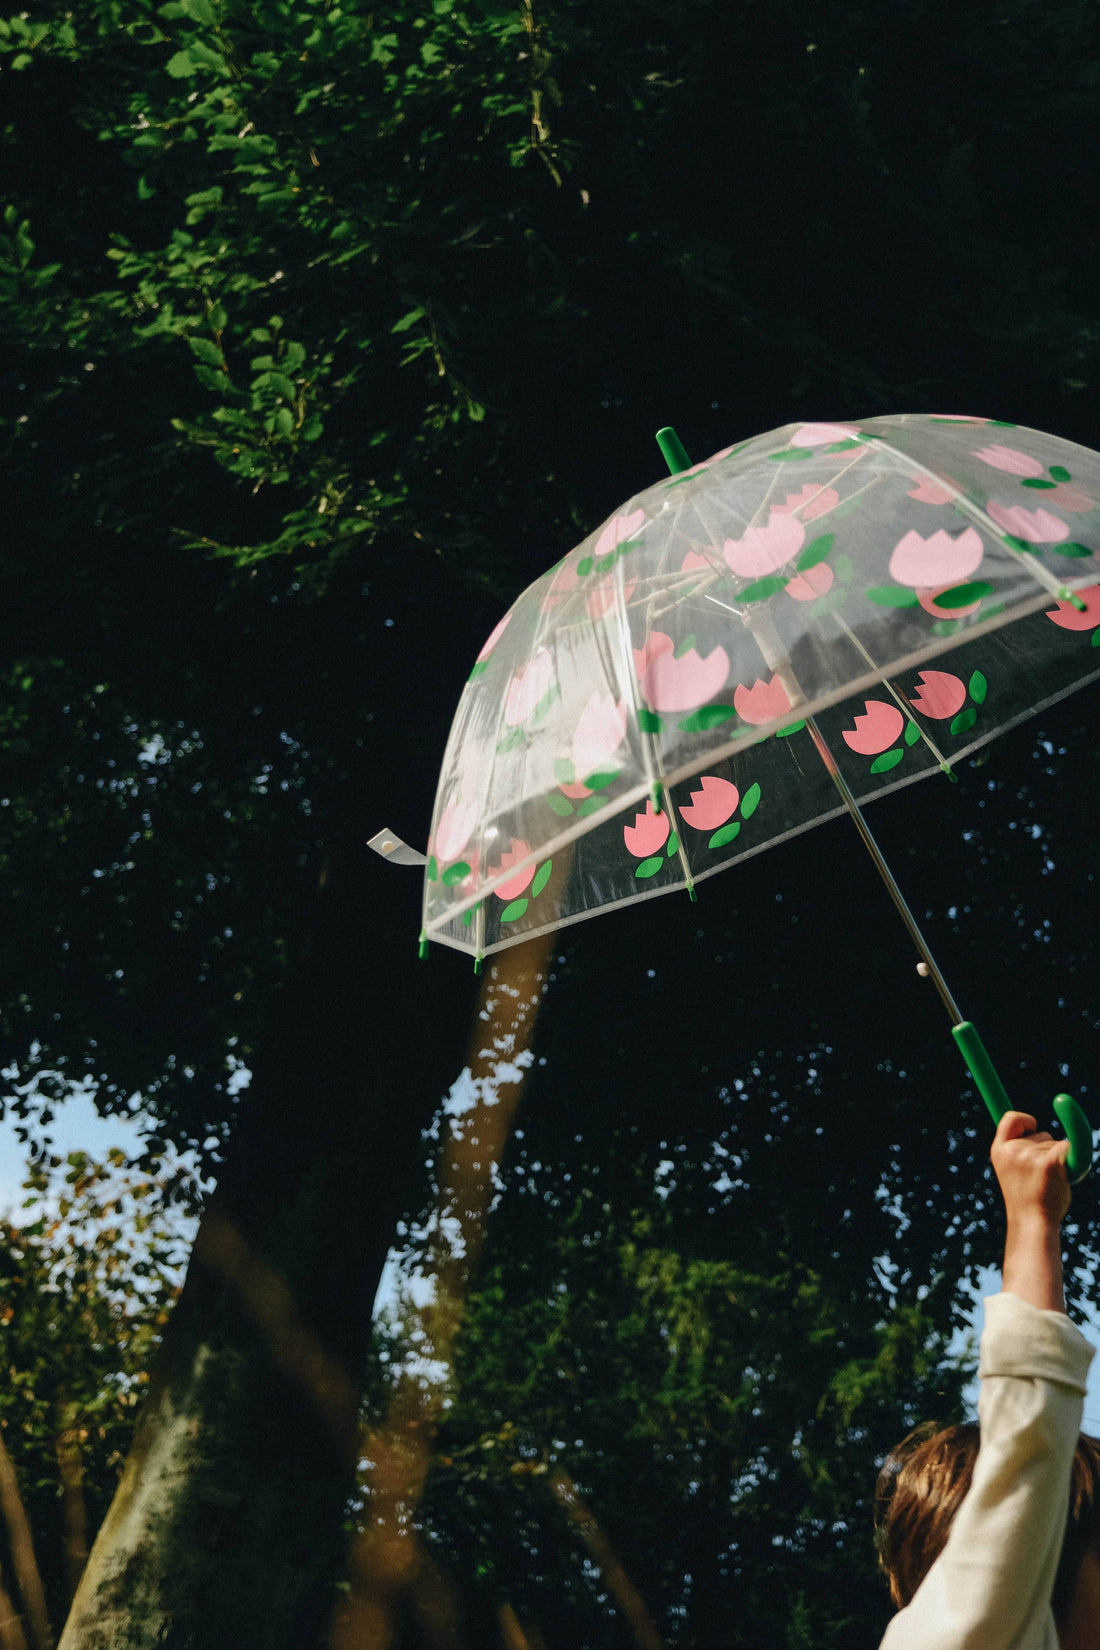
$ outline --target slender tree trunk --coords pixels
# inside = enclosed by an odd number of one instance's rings
[[[331,1611],[343,1548],[343,1522],[359,1456],[359,1398],[374,1295],[426,1125],[460,1066],[470,997],[452,978],[446,1005],[426,1000],[440,978],[415,959],[415,939],[400,955],[379,959],[380,939],[367,913],[380,902],[373,886],[369,903],[350,873],[329,879],[307,979],[272,1015],[278,1029],[257,1068],[216,1195],[204,1217],[118,1492],[93,1547],[61,1641],[61,1650],[300,1650],[319,1639]]]
[[[28,1650],[27,1639],[23,1628],[21,1615],[17,1612],[14,1602],[0,1579],[0,1650]]]
[[[7,1531],[15,1578],[22,1604],[22,1617],[26,1624],[26,1635],[32,1650],[52,1650],[54,1638],[48,1616],[44,1590],[36,1559],[31,1531],[19,1490],[15,1469],[0,1429],[0,1508]]]
[[[437,1268],[433,1301],[421,1323],[423,1352],[434,1365],[450,1367],[470,1282],[485,1240],[496,1169],[510,1136],[529,1058],[554,935],[546,934],[509,949],[491,962],[484,976],[466,1066],[476,1100],[471,1110],[453,1122],[443,1142],[438,1165],[437,1215],[456,1226]],[[364,1480],[369,1512],[349,1551],[346,1588],[334,1616],[326,1650],[390,1650],[397,1641],[402,1610],[410,1606],[429,1642],[441,1650],[461,1650],[461,1631],[448,1586],[415,1535],[415,1513],[427,1478],[443,1397],[443,1385],[405,1378],[394,1391],[388,1415],[365,1437],[363,1455],[370,1464]]]
[[[555,1499],[565,1511],[586,1549],[591,1563],[599,1570],[617,1611],[625,1624],[636,1650],[665,1650],[664,1642],[653,1621],[640,1591],[619,1560],[606,1534],[580,1496],[574,1483],[564,1471],[559,1469],[550,1478],[549,1487]]]
[[[83,1488],[83,1465],[78,1426],[73,1405],[63,1390],[58,1399],[58,1430],[56,1450],[61,1487],[66,1593],[66,1602],[71,1606],[88,1558],[87,1511]]]

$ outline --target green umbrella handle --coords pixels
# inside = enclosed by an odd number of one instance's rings
[[[1062,1093],[1054,1098],[1053,1109],[1070,1142],[1070,1151],[1067,1161],[1067,1170],[1071,1183],[1075,1184],[1083,1179],[1090,1171],[1092,1165],[1093,1137],[1092,1129],[1087,1116],[1077,1101],[1068,1094]]]
[[[953,1035],[995,1124],[1012,1107],[1002,1083],[977,1030],[971,1022],[963,1021],[953,1027]],[[1087,1117],[1080,1105],[1069,1095],[1059,1094],[1053,1102],[1054,1111],[1070,1142],[1067,1171],[1071,1183],[1077,1183],[1089,1173],[1092,1162],[1092,1130]]]

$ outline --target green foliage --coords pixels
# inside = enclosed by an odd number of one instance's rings
[[[943,1286],[918,1306],[876,1290],[862,1307],[853,1299],[844,1264],[824,1272],[780,1253],[764,1272],[697,1253],[682,1218],[658,1195],[646,1209],[595,1211],[583,1196],[547,1231],[539,1254],[517,1249],[487,1269],[471,1302],[420,1523],[473,1614],[508,1604],[549,1641],[618,1644],[617,1602],[558,1491],[563,1480],[576,1487],[669,1645],[713,1643],[799,1643],[812,1625],[815,1645],[876,1643],[888,1612],[871,1551],[869,1510],[875,1460],[924,1412],[950,1419],[958,1410],[964,1368],[952,1357],[936,1312]],[[508,1233],[493,1237],[497,1255],[508,1252]],[[509,1227],[507,1206],[494,1217]]]
[[[812,1642],[841,1650],[877,1644],[890,1610],[873,1561],[870,1502],[878,1461],[919,1418],[955,1419],[971,1360],[952,1338],[967,1309],[956,1280],[968,1261],[994,1259],[987,1202],[972,1182],[949,1179],[944,1140],[956,1099],[932,1072],[918,1073],[919,1107],[882,1059],[873,1085],[855,1076],[883,1047],[875,1038],[856,1055],[837,1022],[836,1042],[811,1054],[743,1054],[699,986],[708,971],[738,967],[737,939],[762,913],[700,927],[696,913],[680,911],[664,965],[642,938],[656,917],[558,960],[540,1021],[539,1054],[528,1075],[523,1118],[497,1178],[484,1260],[446,1381],[431,1477],[416,1520],[474,1636],[510,1608],[536,1641],[618,1646],[624,1625],[605,1557],[612,1552],[669,1645]],[[429,1183],[405,1265],[416,1272],[449,1274],[446,1233],[463,1209]],[[433,1346],[449,1342],[455,1305],[445,1297],[406,1320],[406,1344],[388,1348],[391,1368],[432,1368]],[[611,976],[634,1012],[629,1027],[614,1028],[599,1011]],[[788,963],[777,933],[768,964],[784,980]],[[478,1136],[472,1113],[454,1125]],[[579,1019],[568,1011],[572,999],[590,1005]],[[587,1514],[570,1511],[572,1485]],[[606,1104],[611,1068],[618,1104]]]
[[[552,181],[543,120],[533,175],[513,161],[534,150],[526,95],[538,74],[517,46],[539,32],[509,13],[490,20],[448,7],[383,15],[316,7],[125,7],[89,2],[44,13],[31,52],[7,59],[6,237],[0,255],[14,405],[0,447],[21,530],[4,544],[5,616],[21,686],[1,712],[9,742],[4,874],[26,922],[0,1004],[5,1054],[40,1096],[66,1081],[94,1080],[104,1106],[144,1094],[167,1133],[196,1147],[221,1144],[233,1112],[231,1074],[261,1043],[275,995],[300,957],[322,863],[360,843],[382,772],[406,774],[424,792],[450,704],[439,675],[417,667],[416,650],[442,661],[457,652],[443,568],[476,585],[498,583],[509,554],[488,529],[495,493],[528,485],[521,470],[495,465],[501,426],[489,435],[474,378],[509,360],[489,296]],[[538,292],[517,291],[519,327],[549,303],[554,273]],[[60,980],[72,969],[84,984],[59,1011]],[[19,21],[0,40],[27,38]]]
[[[113,82],[98,76],[81,113],[151,208],[117,213],[106,255],[117,266],[111,286],[53,281],[54,323],[72,343],[105,325],[155,371],[166,347],[189,349],[199,395],[179,392],[164,412],[182,442],[252,489],[279,488],[279,522],[251,544],[226,543],[211,522],[178,530],[183,541],[244,565],[278,553],[317,570],[385,527],[407,531],[424,517],[424,496],[442,454],[453,459],[486,411],[463,361],[491,318],[473,311],[461,272],[464,242],[481,231],[486,184],[503,195],[491,209],[495,218],[526,212],[527,187],[513,171],[535,147],[553,169],[559,164],[529,121],[532,72],[515,46],[533,30],[511,12],[490,16],[448,4],[387,13],[270,3],[261,8],[192,0],[158,7],[141,22],[95,2],[36,27],[35,44],[42,59],[123,69]],[[26,220],[19,222],[17,260],[22,273],[33,249]],[[50,265],[28,278],[44,286],[60,272]]]
[[[99,1163],[76,1151],[65,1159],[39,1154],[29,1166],[23,1219],[0,1221],[0,1429],[15,1468],[54,1622],[63,1622],[80,1564],[113,1495],[132,1434],[152,1358],[179,1287],[189,1233],[168,1201],[182,1178],[178,1171],[142,1176],[117,1148]]]
[[[502,570],[498,531],[527,495],[520,467],[537,455],[542,511],[564,525],[573,513],[559,464],[569,445],[534,412],[586,419],[623,400],[617,385],[632,381],[643,405],[668,382],[674,360],[709,346],[728,352],[744,406],[750,368],[769,360],[794,379],[794,396],[862,397],[867,411],[910,394],[905,329],[944,330],[931,291],[956,292],[949,309],[1006,353],[1027,333],[1063,386],[1088,383],[1095,346],[1071,263],[1060,178],[1035,158],[1067,281],[1037,307],[1009,237],[989,242],[1002,205],[977,165],[970,127],[946,130],[910,76],[913,17],[884,32],[854,4],[825,19],[803,7],[758,40],[759,20],[700,0],[690,30],[653,16],[558,3],[539,10],[454,3],[374,8],[203,0],[125,9],[111,0],[87,0],[0,28],[13,80],[73,91],[77,125],[98,147],[93,189],[111,175],[113,194],[66,231],[50,222],[57,206],[11,174],[20,306],[34,287],[50,287],[49,328],[31,344],[134,351],[153,429],[243,486],[242,508],[226,513],[194,498],[172,524],[181,542],[247,566],[277,554],[320,579],[339,557],[412,533],[474,578]],[[979,113],[971,93],[965,111],[1027,153],[1021,130],[1086,117],[1091,91],[1076,45],[1082,19],[1066,7],[1024,103],[996,95],[1019,79],[1003,16],[982,5],[951,29],[959,75],[981,62],[991,94]],[[829,308],[838,293],[872,292],[899,345],[877,334],[854,348]],[[47,240],[84,238],[77,264],[31,261],[37,219]],[[812,321],[797,316],[809,262],[822,300]],[[904,228],[916,267],[898,272],[888,250]],[[754,72],[740,79],[715,73],[731,48]],[[460,503],[460,479],[479,477],[478,509]],[[769,157],[763,169],[738,163],[746,143]],[[787,217],[803,229],[801,250],[782,234]],[[736,249],[764,242],[774,249],[750,259]],[[969,370],[955,348],[948,381]],[[273,489],[273,505],[243,505]]]

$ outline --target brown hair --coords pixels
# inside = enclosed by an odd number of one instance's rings
[[[908,1604],[946,1543],[951,1522],[969,1487],[979,1448],[979,1431],[976,1423],[948,1426],[926,1423],[914,1430],[888,1455],[879,1474],[874,1501],[876,1545],[880,1566],[888,1579],[892,1600],[899,1609]],[[1062,1631],[1068,1619],[1081,1560],[1090,1548],[1100,1553],[1100,1440],[1081,1434],[1072,1463],[1068,1522],[1052,1598],[1055,1621]]]

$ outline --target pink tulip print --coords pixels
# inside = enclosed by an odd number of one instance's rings
[[[707,459],[698,463],[683,471],[678,472],[676,479],[681,480],[703,472],[730,454],[733,450],[732,445],[718,451]]]
[[[864,713],[855,717],[853,730],[844,730],[841,735],[849,748],[861,755],[877,755],[890,747],[901,733],[905,719],[900,710],[894,705],[882,701],[866,700]]]
[[[621,543],[633,536],[643,524],[645,520],[645,510],[641,508],[627,515],[615,515],[602,529],[592,552],[593,558],[598,559],[617,547]]]
[[[586,603],[589,615],[594,620],[605,618],[620,608],[622,604],[629,601],[636,587],[637,579],[632,579],[621,586],[614,573],[610,573],[601,579],[588,590]]]
[[[921,477],[917,486],[909,491],[908,497],[916,501],[940,506],[951,502],[955,495],[946,485],[932,477]]]
[[[550,653],[544,649],[523,669],[515,673],[510,681],[505,701],[504,714],[508,726],[515,726],[526,720],[545,696],[550,687],[552,678],[552,662]]]
[[[753,579],[765,576],[786,565],[801,549],[805,541],[805,530],[800,519],[773,507],[766,525],[748,528],[740,539],[727,539],[723,547],[723,556],[730,569],[739,576]]]
[[[857,426],[822,423],[811,423],[801,426],[791,439],[791,445],[797,447],[813,447],[833,444],[855,438],[860,433]]]
[[[714,569],[715,561],[693,550],[689,550],[685,555],[681,563],[681,571],[687,572],[700,570],[705,571]]]
[[[909,699],[914,708],[929,719],[944,720],[954,717],[966,700],[967,692],[966,686],[960,678],[951,673],[932,670],[920,672],[917,685],[918,691]]]
[[[967,527],[955,538],[942,529],[925,538],[912,529],[906,533],[893,549],[889,565],[890,576],[898,583],[913,588],[950,587],[970,578],[980,565],[983,554],[983,542],[975,527]]]
[[[675,653],[675,643],[672,637],[660,631],[650,631],[642,648],[632,650],[636,674],[639,680],[643,678],[650,665],[658,658],[667,653]]]
[[[717,776],[707,775],[698,781],[699,788],[691,792],[691,800],[689,804],[680,808],[680,817],[693,828],[700,831],[711,831],[723,824],[735,813],[740,799],[737,787],[729,781]]]
[[[790,712],[791,706],[787,692],[778,676],[773,676],[768,683],[758,678],[751,688],[739,684],[734,693],[734,708],[742,720],[752,725],[763,725],[781,718]]]
[[[1021,506],[1006,507],[991,501],[988,506],[988,513],[995,523],[1008,533],[1029,543],[1053,543],[1065,541],[1069,536],[1069,525],[1042,508],[1030,512]]]
[[[777,504],[772,507],[774,513],[783,514],[797,513],[804,520],[816,519],[832,510],[839,502],[839,495],[833,488],[806,483],[798,493],[789,494],[782,504]]]
[[[575,775],[589,775],[605,768],[615,756],[624,738],[627,718],[625,704],[594,692],[590,697],[578,721],[572,740],[572,758]]]
[[[796,600],[802,602],[814,600],[829,591],[834,581],[834,575],[831,567],[825,562],[821,562],[801,573],[795,576],[785,586],[786,594]]]
[[[1024,478],[1034,479],[1043,475],[1045,467],[1039,460],[1019,450],[1001,445],[991,445],[980,450],[975,450],[973,455],[988,465],[1003,472]]]
[[[653,633],[644,651],[648,658],[641,676],[641,688],[647,703],[657,712],[673,712],[696,708],[713,698],[726,682],[729,672],[729,659],[723,647],[716,647],[704,658],[693,647],[677,658],[669,638],[662,638],[670,645],[649,656],[649,643],[656,640],[661,633]]]
[[[1047,501],[1070,513],[1086,513],[1096,508],[1096,503],[1081,489],[1070,483],[1062,483],[1047,493]]]
[[[571,559],[564,562],[555,572],[548,590],[540,603],[540,612],[551,613],[580,587],[582,581],[576,570],[575,560]]]
[[[667,841],[670,831],[670,821],[666,812],[655,814],[652,802],[647,802],[644,812],[637,814],[633,826],[623,826],[624,841],[629,852],[636,858],[644,859],[660,852]]]
[[[511,618],[511,611],[500,620],[487,639],[477,657],[479,663],[487,659],[508,625]]]
[[[473,830],[477,815],[477,804],[472,800],[454,799],[445,806],[440,817],[435,836],[434,850],[440,861],[446,862],[457,859],[466,845]]]
[[[508,902],[522,894],[533,880],[536,868],[533,861],[494,889],[494,894],[504,902]],[[502,854],[499,869],[507,869],[517,864],[531,853],[530,845],[525,841],[512,838],[510,842],[510,848]]]
[[[1086,631],[1094,629],[1100,624],[1100,585],[1093,585],[1076,590],[1075,596],[1086,604],[1083,611],[1074,606],[1071,601],[1059,599],[1055,608],[1046,612],[1046,616],[1056,625],[1068,631]]]
[[[565,771],[572,769],[573,779],[559,782],[559,790],[572,801],[585,800],[593,791],[583,783],[583,779],[608,770],[613,763],[625,736],[627,713],[623,702],[597,692],[590,696],[579,718],[572,737],[569,760],[565,765]]]

